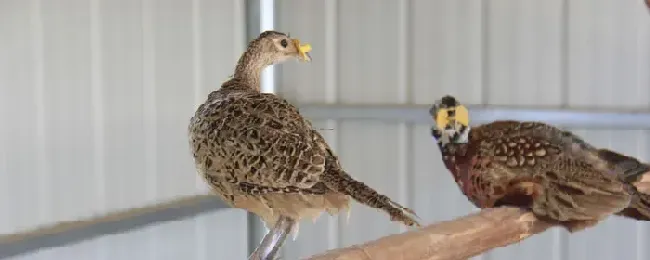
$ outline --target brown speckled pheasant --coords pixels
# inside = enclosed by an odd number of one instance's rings
[[[609,150],[594,148],[574,134],[540,122],[525,122],[506,120],[470,127],[467,109],[451,96],[445,96],[434,104],[430,111],[435,123],[431,133],[437,141],[446,167],[452,174],[459,187],[472,203],[479,208],[489,208],[503,206],[515,206],[530,209],[540,218],[556,222],[573,232],[585,229],[614,214],[640,220],[650,220],[650,196],[639,191],[650,182],[650,167],[633,158]]]
[[[197,170],[208,182],[216,194],[220,195],[231,206],[248,210],[260,216],[269,229],[282,216],[297,220],[292,231],[297,232],[297,222],[304,217],[315,218],[324,211],[334,214],[342,210],[349,210],[350,197],[363,204],[387,212],[393,221],[400,221],[409,226],[418,225],[413,211],[398,204],[386,196],[380,194],[362,182],[355,180],[343,170],[337,157],[318,131],[314,129],[309,121],[302,117],[296,107],[274,94],[260,93],[260,73],[265,67],[293,58],[305,61],[311,60],[307,53],[311,47],[301,46],[298,40],[289,38],[286,34],[267,30],[250,42],[246,51],[238,61],[233,78],[222,84],[221,89],[210,93],[205,103],[199,106],[189,125],[189,138]]]

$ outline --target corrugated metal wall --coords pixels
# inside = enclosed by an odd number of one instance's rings
[[[142,206],[182,195],[194,194],[205,191],[205,186],[194,171],[186,135],[188,122],[196,106],[228,76],[245,45],[244,1],[202,0],[185,1],[165,0],[62,0],[54,1],[32,0],[0,0],[0,178],[0,234],[13,233],[40,225],[66,220],[73,220],[120,209]],[[240,258],[246,254],[246,240],[243,236],[217,240],[212,233],[228,228],[246,230],[245,213],[225,211],[211,215],[209,222],[199,220],[150,229],[132,237],[128,234],[87,243],[80,247],[93,248],[100,244],[104,246],[96,252],[84,253],[74,248],[53,250],[70,259],[99,259],[101,255],[123,254],[122,259],[133,259],[129,254],[145,254],[149,253],[130,246],[128,241],[146,240],[151,252],[177,250],[173,243],[188,242],[182,254],[168,259],[179,259],[194,251],[198,254],[220,249],[223,257]],[[48,252],[43,259],[54,259]]]
[[[285,96],[304,103],[370,103],[429,104],[444,94],[450,93],[471,104],[528,105],[560,107],[650,108],[650,15],[641,0],[483,0],[427,0],[393,1],[389,0],[323,1],[284,0],[277,3],[277,28],[312,43],[314,61],[310,65],[291,63],[283,66],[279,82]],[[316,122],[317,127],[325,128],[324,133],[340,155],[343,164],[354,176],[415,209],[426,223],[451,219],[474,210],[460,193],[440,161],[440,156],[429,134],[429,125],[408,125],[392,122],[356,121]],[[565,231],[553,230],[517,245],[495,250],[477,259],[650,259],[649,239],[650,225],[613,218],[601,226],[569,237]],[[299,240],[288,244],[284,254],[287,259],[295,259],[328,249],[362,242],[400,231],[400,226],[389,222],[387,215],[356,204],[348,225],[342,217],[331,219],[324,217],[315,224],[303,223]],[[649,131],[632,129],[623,131],[574,129],[591,142],[650,160],[650,135]]]

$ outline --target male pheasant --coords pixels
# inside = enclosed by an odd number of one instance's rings
[[[458,186],[473,204],[481,209],[503,206],[514,206],[530,209],[537,217],[555,222],[572,232],[583,230],[614,214],[645,221],[650,220],[650,198],[647,187],[650,182],[650,167],[634,158],[605,149],[595,148],[574,134],[541,122],[534,122],[506,120],[470,127],[468,111],[453,96],[445,96],[433,105],[430,111],[435,123],[430,134],[437,140],[445,166],[452,174]]]

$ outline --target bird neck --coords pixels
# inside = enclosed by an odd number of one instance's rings
[[[268,66],[272,64],[272,61],[269,56],[264,54],[259,44],[254,42],[249,45],[247,50],[240,58],[236,66],[233,78],[237,81],[256,91],[260,92],[260,80],[262,71]]]
[[[443,156],[465,156],[468,147],[468,143],[450,143],[444,144],[438,143],[438,145]]]
[[[442,160],[445,166],[454,176],[457,181],[461,172],[460,165],[466,162],[468,158],[466,157],[468,145],[466,144],[448,143],[444,145],[440,144],[439,145],[442,157]]]

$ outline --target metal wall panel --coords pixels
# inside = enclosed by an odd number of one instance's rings
[[[447,94],[455,95],[467,102],[477,104],[482,103],[484,92],[481,86],[484,79],[482,65],[484,61],[482,39],[483,31],[482,14],[486,6],[487,1],[462,0],[458,1],[449,0],[437,1],[418,0],[414,1],[403,1],[409,3],[409,10],[402,14],[409,18],[409,25],[406,29],[409,49],[407,63],[409,72],[407,82],[414,103],[432,103],[438,97]]]
[[[623,1],[607,0],[578,0],[569,2],[568,41],[568,53],[569,65],[568,70],[569,84],[568,101],[571,106],[594,106],[614,108],[648,108],[650,103],[650,47],[650,16],[647,9],[642,1],[630,0]]]
[[[488,1],[485,8],[483,22],[483,30],[484,58],[483,62],[485,99],[483,103],[503,105],[562,105],[564,64],[563,41],[563,6],[564,0],[555,0],[545,1],[525,0],[523,1]],[[446,31],[453,35],[454,31]]]
[[[466,103],[479,104],[567,107],[602,106],[610,108],[647,107],[650,99],[650,18],[641,1],[630,0],[568,1],[518,1],[422,0],[400,1],[306,1],[284,0],[277,3],[277,28],[313,44],[312,64],[291,63],[281,66],[278,82],[282,95],[298,103],[336,103],[429,104],[445,93],[456,95]],[[441,163],[439,154],[426,125],[409,125],[368,120],[315,122],[339,154],[343,165],[352,175],[418,211],[425,224],[447,220],[476,211],[462,195]],[[641,246],[648,241],[648,225],[613,217],[601,226],[572,236],[562,229],[556,228],[516,245],[494,250],[476,259],[619,259],[646,259],[649,255],[648,249]],[[287,259],[302,257],[329,249],[363,242],[403,230],[396,224],[389,222],[384,213],[355,204],[348,225],[344,216],[321,219],[314,224],[304,221],[298,241],[288,243],[284,253]],[[589,141],[643,158],[648,158],[648,131],[582,130],[577,131]]]
[[[370,4],[363,1],[305,1],[285,0],[277,4],[278,30],[293,32],[297,36],[314,44],[314,60],[311,65],[297,64],[285,65],[280,75],[283,94],[304,102],[323,102],[326,80],[335,82],[337,101],[347,103],[398,103],[405,93],[409,102],[430,103],[438,96],[448,93],[457,95],[468,103],[479,104],[562,106],[648,107],[650,94],[650,49],[650,18],[642,1],[632,0],[567,1],[563,0],[539,1],[498,1],[444,0],[436,1],[416,0],[395,2],[386,0]],[[329,79],[327,75],[334,75],[335,79]],[[405,91],[397,90],[406,87]]]
[[[64,247],[46,249],[31,253],[13,257],[6,260],[58,260],[77,259],[100,260],[130,260],[134,259],[151,260],[175,260],[179,259],[198,260],[231,259],[247,259],[247,232],[240,232],[246,229],[246,213],[241,210],[228,209],[198,216],[188,219],[151,226],[118,235],[108,235],[76,244]],[[228,234],[226,240],[224,234]]]
[[[193,194],[206,191],[205,186],[195,172],[186,138],[187,125],[196,106],[232,72],[232,67],[245,46],[244,6],[242,1],[199,0],[187,1],[159,0],[94,0],[32,1],[9,0],[0,2],[0,114],[2,120],[0,154],[2,165],[0,176],[2,211],[11,213],[0,216],[0,234],[12,233],[46,223],[76,219],[119,209],[141,206],[181,195]]]

